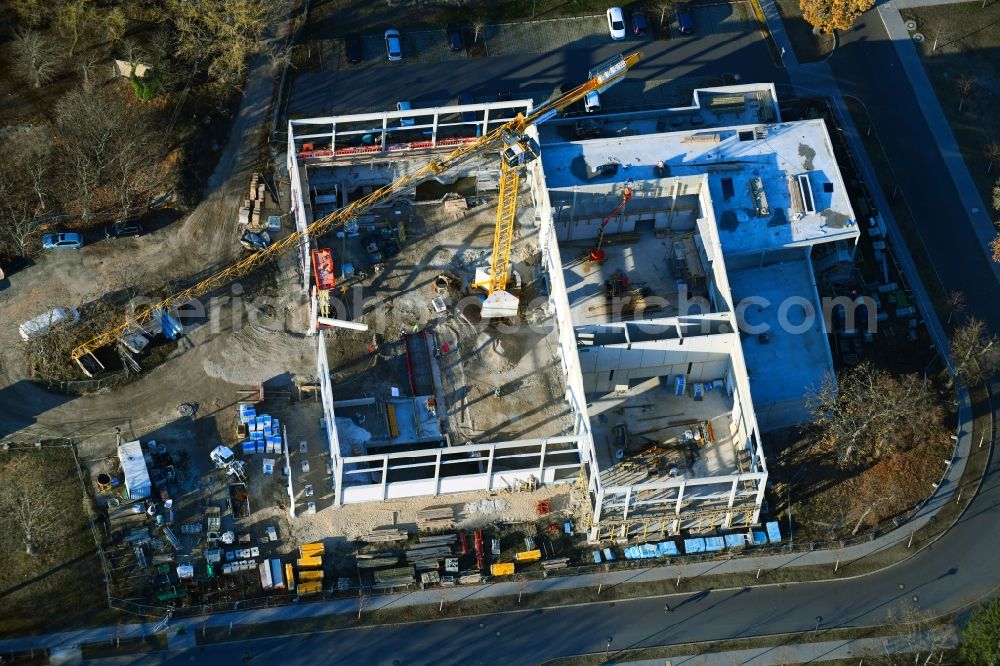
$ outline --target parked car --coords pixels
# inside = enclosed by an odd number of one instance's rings
[[[632,30],[634,35],[638,36],[645,35],[648,30],[648,21],[645,12],[636,10],[632,13]]]
[[[81,235],[77,233],[57,233],[43,235],[42,242],[43,249],[67,248],[76,249],[82,248],[83,240]]]
[[[112,224],[105,227],[104,233],[106,238],[118,238],[135,236],[139,236],[143,234],[144,230],[140,223],[134,222],[117,221]]]
[[[402,60],[402,53],[400,33],[398,30],[390,29],[385,31],[384,35],[388,57],[389,61],[397,62]]]
[[[362,44],[360,35],[354,33],[346,35],[345,42],[345,47],[346,59],[348,63],[353,64],[361,62],[363,58]]]
[[[606,13],[609,31],[612,39],[616,41],[625,39],[626,34],[626,27],[623,12],[620,7],[610,7]]]
[[[584,101],[584,108],[587,113],[595,113],[600,111],[601,105],[598,91],[592,91],[585,96]]]
[[[35,317],[19,325],[19,334],[23,341],[28,342],[33,338],[47,333],[59,325],[76,323],[80,318],[79,310],[72,308],[66,308],[58,307]]]
[[[693,19],[690,13],[689,7],[686,5],[679,5],[677,9],[677,13],[678,29],[681,34],[690,35],[694,33],[694,26]]]
[[[400,120],[400,127],[411,127],[415,125],[415,118],[411,117],[402,117]],[[408,111],[412,110],[412,104],[408,101],[397,102],[397,111]]]
[[[468,91],[464,91],[458,94],[458,105],[469,105],[474,104],[473,96]],[[472,111],[463,111],[461,114],[461,120],[464,122],[474,122],[477,120],[476,113]]]
[[[449,25],[447,28],[447,41],[449,50],[456,52],[464,50],[464,42],[461,30],[457,25]]]
[[[271,239],[267,231],[255,232],[246,230],[240,238],[240,243],[245,249],[253,251],[261,251],[267,249],[271,244]]]

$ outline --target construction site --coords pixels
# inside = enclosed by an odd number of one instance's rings
[[[289,121],[287,165],[296,231],[273,242],[258,219],[241,272],[283,251],[294,257],[309,313],[303,344],[316,350],[310,370],[295,372],[292,391],[259,388],[222,409],[212,444],[165,431],[120,444],[117,457],[91,473],[109,516],[109,553],[125,581],[122,598],[198,604],[245,601],[263,592],[296,594],[479,582],[483,576],[558,569],[584,563],[740,550],[783,540],[779,526],[762,515],[768,472],[760,431],[804,422],[806,388],[833,369],[816,282],[849,266],[860,234],[822,121],[782,122],[772,85],[756,85],[696,90],[690,107],[578,120],[557,115],[589,92],[616,84],[635,61],[635,55],[601,64],[587,83],[550,102],[523,100]],[[790,298],[806,313],[806,326],[777,306]],[[155,585],[134,571],[156,569]],[[205,280],[217,287],[232,271]]]

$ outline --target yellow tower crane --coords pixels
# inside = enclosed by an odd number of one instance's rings
[[[121,323],[106,329],[72,350],[71,356],[88,376],[100,366],[92,352],[114,343],[133,330],[140,329],[170,310],[184,305],[247,274],[286,251],[304,243],[308,237],[318,237],[355,219],[372,207],[424,181],[439,175],[478,155],[499,150],[501,154],[500,192],[493,251],[483,316],[510,316],[511,299],[516,314],[517,299],[506,292],[517,205],[517,194],[521,168],[537,157],[539,149],[537,142],[527,134],[527,129],[553,117],[560,111],[594,91],[602,91],[620,81],[642,56],[641,51],[624,56],[620,54],[592,69],[588,81],[571,91],[515,117],[469,144],[457,148],[429,162],[421,168],[313,222],[302,232],[294,232],[198,283],[123,319]]]

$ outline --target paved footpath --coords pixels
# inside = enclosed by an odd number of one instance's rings
[[[882,656],[886,653],[912,653],[919,650],[950,648],[957,646],[959,640],[953,629],[949,628],[946,636],[932,637],[926,634],[914,637],[894,636],[849,640],[840,640],[792,644],[768,647],[636,661],[616,661],[613,657],[606,663],[621,666],[677,666],[776,666],[853,659],[862,660],[867,657]]]

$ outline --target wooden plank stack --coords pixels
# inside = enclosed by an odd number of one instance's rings
[[[565,568],[569,565],[569,558],[562,557],[560,558],[554,558],[543,561],[542,564],[543,569],[548,570],[553,570]]]
[[[357,557],[357,564],[358,568],[372,569],[397,565],[399,561],[399,556],[391,553],[380,553],[376,554],[359,554]]]
[[[454,526],[454,510],[450,507],[427,508],[417,512],[417,525],[420,530],[441,529]]]
[[[370,531],[364,538],[364,540],[371,543],[382,542],[392,542],[404,540],[408,539],[408,534],[406,530],[395,528],[387,528],[385,529],[378,529]]]
[[[409,566],[380,570],[376,571],[374,575],[375,583],[374,587],[379,589],[405,586],[414,583],[415,569],[413,566]]]

